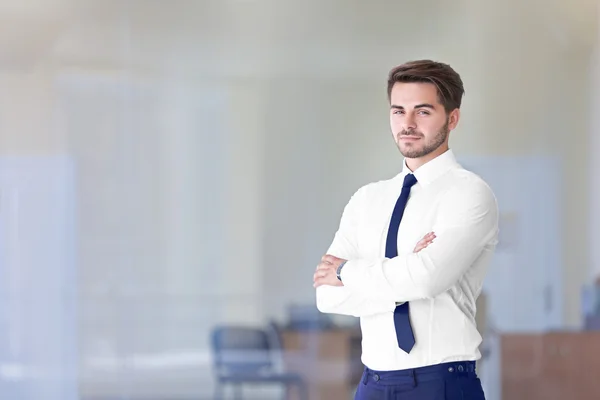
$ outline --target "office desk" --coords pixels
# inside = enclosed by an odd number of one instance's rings
[[[352,399],[354,391],[362,373],[362,364],[360,360],[360,342],[361,334],[359,328],[355,329],[337,329],[318,331],[283,331],[282,334],[284,363],[289,371],[297,372],[303,376],[308,386],[309,400],[339,400]]]
[[[501,354],[502,396],[503,400],[583,400],[600,399],[600,379],[598,375],[600,370],[600,332],[555,332],[542,334],[504,334],[501,338]]]

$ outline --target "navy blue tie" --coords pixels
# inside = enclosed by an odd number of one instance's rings
[[[410,191],[412,186],[418,182],[413,174],[408,174],[405,177],[401,193],[397,201],[393,211],[387,236],[386,245],[385,257],[390,259],[398,256],[397,243],[399,226],[409,197]],[[399,347],[407,353],[409,353],[415,344],[415,339],[410,322],[409,313],[409,303],[405,302],[396,307],[394,313],[394,324]]]

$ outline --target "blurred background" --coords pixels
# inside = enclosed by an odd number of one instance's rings
[[[226,398],[263,399],[350,399],[361,372],[358,320],[317,313],[312,282],[313,271],[332,239],[345,204],[357,188],[369,182],[391,177],[401,170],[401,158],[389,133],[386,79],[391,67],[412,59],[428,58],[448,63],[462,75],[466,90],[459,128],[451,134],[451,146],[462,164],[487,179],[499,199],[502,237],[478,305],[478,324],[484,338],[479,372],[489,400],[600,399],[600,383],[594,374],[600,369],[600,196],[600,38],[596,0],[514,0],[396,1],[180,0],[0,0],[0,397],[14,400],[175,400]],[[246,347],[241,358],[221,351],[242,344]],[[223,393],[217,393],[224,379],[231,380]]]

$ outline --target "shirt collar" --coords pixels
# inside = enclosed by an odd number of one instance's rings
[[[458,164],[453,152],[450,148],[447,151],[413,171],[408,168],[405,160],[403,164],[403,170],[401,174],[402,178],[408,174],[413,173],[417,179],[418,183],[423,186],[425,186],[433,181],[445,173],[450,169]]]

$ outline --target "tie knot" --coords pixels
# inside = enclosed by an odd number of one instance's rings
[[[403,186],[404,187],[411,188],[413,185],[417,183],[417,181],[416,177],[412,174],[407,174],[404,179]]]

